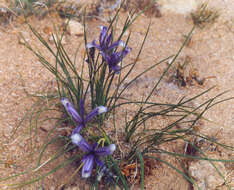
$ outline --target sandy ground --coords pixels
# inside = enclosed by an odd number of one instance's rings
[[[31,158],[27,157],[30,150],[30,139],[25,138],[29,132],[28,127],[28,122],[23,123],[14,137],[11,137],[13,129],[17,126],[24,115],[36,101],[36,98],[31,98],[26,95],[24,90],[34,93],[53,91],[54,87],[54,81],[53,77],[24,46],[20,43],[19,34],[23,34],[26,39],[34,46],[38,48],[52,63],[53,60],[38,42],[25,24],[19,20],[6,25],[0,25],[0,132],[1,136],[0,143],[0,149],[1,151],[0,160],[2,164],[8,161],[13,161],[16,165],[8,167],[4,164],[0,165],[1,175],[5,177],[16,172],[22,171],[27,167]],[[169,73],[151,99],[160,102],[174,102],[179,100],[183,96],[191,97],[213,86],[217,86],[213,90],[193,103],[197,105],[209,97],[212,97],[224,91],[230,90],[223,98],[234,96],[234,90],[233,86],[234,78],[234,27],[233,23],[234,15],[234,2],[231,0],[227,1],[215,0],[210,2],[209,6],[215,7],[221,11],[221,15],[215,23],[203,29],[195,28],[190,45],[185,47],[178,60],[183,60],[186,56],[191,58],[192,66],[197,69],[200,78],[208,78],[203,85],[196,84],[192,86],[180,87],[172,82],[167,82],[172,74],[173,76],[173,68]],[[162,17],[156,18],[151,18],[151,29],[135,72],[132,77],[152,64],[166,57],[175,53],[181,45],[184,39],[183,35],[187,34],[192,29],[192,21],[188,12],[182,14],[176,13],[171,9],[165,9],[162,13]],[[212,122],[203,122],[200,131],[211,136],[216,136],[221,142],[234,146],[234,141],[233,137],[234,129],[234,101],[230,100],[214,107],[204,115]],[[162,166],[154,170],[152,176],[146,179],[146,190],[188,190],[190,187],[186,181],[174,171],[166,167]],[[139,41],[142,41],[148,25],[150,21],[149,17],[142,15],[137,20],[131,28],[131,37],[129,45],[133,50],[129,55],[125,61],[126,62],[134,60],[140,46]],[[154,81],[158,80],[166,65],[157,68],[151,73],[141,78],[142,79],[130,87],[127,96],[138,98],[150,91]],[[42,20],[34,18],[30,18],[30,23],[49,40],[49,35],[45,28],[47,27],[52,28],[53,24],[61,25],[62,20],[53,14]],[[82,37],[67,35],[65,37],[65,47],[68,51],[70,55],[74,55],[77,44],[82,44]],[[98,35],[99,30],[98,26],[106,23],[97,20],[88,22],[87,26],[89,30],[89,42]],[[50,177],[45,183],[45,189],[52,189],[57,186],[57,182],[67,177],[61,171],[55,175]],[[43,130],[36,140],[35,147],[41,146],[43,136]],[[230,153],[223,152],[220,157],[232,159]],[[53,125],[51,123],[45,123],[43,127],[50,130]],[[84,189],[84,186],[78,185],[81,182],[74,182],[74,187]],[[120,24],[127,15],[126,13],[121,13]],[[163,126],[163,122],[156,120],[155,126]],[[144,89],[139,94],[133,93],[140,88]],[[73,167],[69,166],[66,172],[74,171]],[[4,183],[0,182],[0,188],[5,188]],[[84,51],[83,47],[80,49],[80,56]],[[78,57],[77,62],[81,61],[82,56]],[[117,27],[120,32],[121,24]],[[176,165],[180,164],[172,160]]]

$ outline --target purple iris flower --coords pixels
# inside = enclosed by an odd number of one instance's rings
[[[79,133],[82,128],[85,127],[85,126],[91,119],[100,114],[107,112],[107,108],[103,106],[99,106],[92,110],[86,117],[84,116],[85,112],[84,106],[84,102],[81,98],[80,103],[80,113],[79,115],[75,108],[73,104],[66,98],[62,98],[61,101],[64,106],[66,110],[71,116],[73,120],[74,120],[76,124],[76,128],[73,130],[72,134]]]
[[[113,71],[114,71],[114,73],[118,74],[120,70],[120,68],[119,64],[122,60],[131,50],[128,46],[126,46],[124,42],[120,40],[117,41],[112,43],[113,36],[112,32],[108,35],[107,31],[107,27],[103,26],[101,26],[101,31],[99,39],[99,46],[96,42],[96,40],[94,40],[90,43],[88,43],[86,47],[88,48],[92,48],[94,47],[98,49],[102,55],[103,59],[105,60],[109,67],[110,72]],[[120,46],[124,47],[123,50],[122,50],[118,52],[114,52],[114,49]]]
[[[80,149],[86,153],[83,157],[82,159],[83,165],[84,163],[82,170],[82,176],[83,178],[87,178],[90,177],[91,173],[95,163],[101,168],[102,168],[105,166],[104,162],[99,158],[108,155],[110,155],[115,151],[116,147],[116,145],[115,144],[111,144],[108,146],[98,148],[98,143],[94,143],[93,145],[88,144],[86,141],[80,134],[76,133],[74,134],[72,134],[71,138],[73,143],[77,145]]]

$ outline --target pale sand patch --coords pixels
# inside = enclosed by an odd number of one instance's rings
[[[162,9],[162,12],[169,11],[176,13],[183,14],[188,14],[193,11],[197,9],[198,4],[196,0],[160,0],[157,2],[161,5]]]

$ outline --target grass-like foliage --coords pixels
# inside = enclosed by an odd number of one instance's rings
[[[33,184],[40,188],[43,181],[47,176],[52,175],[60,169],[75,163],[76,168],[74,173],[64,182],[58,183],[58,187],[63,187],[72,180],[81,169],[83,178],[89,178],[90,189],[103,189],[101,180],[105,180],[105,186],[114,189],[118,186],[122,189],[130,189],[132,185],[120,164],[125,163],[139,165],[139,183],[143,190],[147,159],[155,160],[159,163],[165,164],[173,169],[185,178],[190,183],[195,184],[194,180],[189,174],[184,164],[184,159],[207,160],[215,166],[215,162],[233,162],[233,160],[212,159],[190,139],[200,138],[227,149],[234,150],[231,146],[224,145],[200,133],[195,127],[198,121],[205,119],[203,115],[208,110],[214,106],[230,99],[219,99],[225,92],[213,97],[194,107],[190,103],[209,92],[212,88],[190,98],[183,97],[178,102],[164,103],[150,101],[151,97],[183,49],[190,37],[195,27],[191,29],[184,42],[175,54],[151,65],[151,66],[134,77],[130,77],[135,69],[147,38],[150,27],[150,23],[137,55],[132,63],[126,63],[125,58],[132,50],[128,43],[131,39],[131,33],[126,40],[122,40],[123,35],[141,13],[129,15],[126,19],[120,35],[116,36],[115,28],[118,21],[119,9],[111,20],[108,26],[101,26],[99,40],[87,40],[86,31],[84,39],[86,51],[82,64],[77,65],[70,57],[62,44],[63,34],[57,34],[54,38],[54,46],[50,45],[34,28],[29,25],[32,32],[54,58],[55,62],[51,63],[38,51],[25,40],[25,46],[36,55],[42,65],[53,74],[57,82],[56,94],[34,95],[39,99],[16,128],[15,133],[25,119],[30,119],[30,137],[38,135],[38,128],[43,122],[56,121],[55,125],[50,131],[46,131],[47,135],[39,150],[33,147],[31,154],[36,154],[38,159],[36,165],[22,172],[5,178],[1,178],[0,181],[6,181],[19,178],[23,176],[32,176],[25,181],[11,184],[10,187],[19,187]],[[163,73],[146,97],[141,97],[137,100],[126,99],[124,95],[130,85],[139,78],[152,70],[160,64],[165,64],[169,59],[170,61]],[[184,153],[165,150],[161,145],[182,140],[187,147]],[[133,116],[124,118],[118,118],[117,114],[120,108],[126,105],[139,107]],[[119,120],[123,121],[124,135],[122,142],[117,141],[108,131],[113,130],[117,133],[116,126]],[[173,121],[159,129],[152,129],[149,125],[150,121],[162,115],[165,120]],[[182,170],[162,158],[162,154],[170,156],[178,160],[183,165]],[[56,152],[48,157],[46,153],[51,145],[61,144]],[[61,117],[46,118],[42,117],[45,112],[60,112]],[[126,143],[130,149],[119,150],[119,143]],[[68,128],[68,133],[64,134],[60,133],[61,128]],[[108,121],[113,128],[106,130],[105,125]],[[225,177],[217,170],[226,184]],[[130,82],[125,83],[127,78],[131,78]],[[86,29],[84,20],[84,31]],[[193,154],[189,153],[192,149]]]
[[[11,0],[10,3],[10,7],[14,13],[15,12],[18,15],[23,15],[28,16],[33,14],[39,16],[43,16],[48,12],[48,8],[57,1],[55,0]]]
[[[208,8],[208,3],[204,3],[196,10],[197,11],[191,14],[192,18],[193,21],[195,25],[199,26],[200,28],[204,28],[205,26],[209,24],[213,24],[217,19],[219,16],[219,11],[214,9]]]

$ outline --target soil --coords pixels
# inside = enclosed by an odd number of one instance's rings
[[[19,126],[20,122],[24,116],[38,100],[36,97],[29,96],[25,91],[31,94],[49,93],[54,91],[56,87],[53,75],[42,66],[37,59],[22,43],[21,34],[31,45],[39,50],[52,63],[53,59],[32,33],[27,25],[20,17],[7,24],[0,24],[0,135],[0,148],[1,152],[0,159],[1,177],[6,177],[33,166],[39,154],[30,154],[42,145],[43,141],[46,137],[46,131],[52,129],[55,123],[44,122],[39,134],[31,142],[30,133],[30,124],[29,119]],[[169,72],[153,95],[151,101],[164,102],[176,102],[185,95],[187,99],[200,93],[211,87],[216,86],[213,90],[193,102],[195,106],[209,98],[213,97],[222,92],[229,90],[222,98],[228,98],[234,96],[234,1],[230,0],[223,1],[219,0],[209,1],[209,6],[220,10],[220,15],[214,23],[202,28],[197,27],[193,33],[190,43],[184,48],[175,65]],[[132,51],[123,62],[127,63],[133,61],[137,54],[149,24],[151,23],[150,31],[132,78],[140,72],[155,63],[171,55],[175,54],[183,43],[184,37],[194,26],[189,11],[175,12],[171,9],[162,9],[160,17],[141,15],[135,22],[128,32],[132,32],[129,42]],[[210,121],[205,120],[200,123],[199,129],[202,133],[218,139],[222,143],[234,146],[234,100],[229,100],[213,107],[203,116]],[[167,166],[160,164],[153,170],[152,175],[146,178],[145,190],[188,190],[192,187],[183,177]],[[138,99],[145,95],[152,89],[154,82],[158,80],[166,66],[165,64],[157,67],[150,73],[142,77],[128,88],[127,97]],[[45,38],[49,40],[54,25],[60,28],[65,21],[52,11],[49,15],[42,19],[32,16],[28,18],[29,23]],[[176,70],[176,64],[183,63],[187,56],[190,60],[190,70],[196,70],[198,80],[205,79],[202,85],[195,81],[191,84],[187,81],[186,87],[174,78]],[[77,48],[80,46],[76,60],[78,66],[82,61],[84,53],[84,46],[83,37],[65,34],[64,46],[73,59]],[[43,185],[46,190],[58,188],[58,184],[62,184],[75,170],[74,164],[65,168],[43,181]],[[108,25],[103,20],[93,19],[87,21],[88,41],[98,37],[100,25]],[[86,183],[77,176],[68,189],[87,189]],[[233,159],[233,153],[223,149],[212,152],[215,156],[224,159]],[[183,152],[183,144],[168,144],[168,150]],[[120,31],[128,12],[121,11],[117,32]],[[159,128],[165,125],[165,120],[158,118],[152,123],[152,127]],[[42,114],[44,118],[52,116],[57,117],[61,116],[56,111]],[[176,159],[164,157],[180,169],[182,168]],[[0,189],[7,189],[7,185],[16,180],[4,182],[0,182]],[[56,144],[48,150],[48,155],[52,154],[60,144]],[[234,169],[232,165],[225,165],[227,173]],[[121,121],[118,125],[119,135],[123,132]],[[121,109],[117,116],[123,117],[124,113]],[[27,177],[19,177],[19,179],[26,181]],[[24,187],[21,189],[30,189],[30,187]],[[115,139],[122,138],[118,135]],[[35,122],[31,126],[36,127]],[[132,189],[138,189],[137,185]],[[49,167],[43,170],[48,171]],[[13,133],[18,126],[17,131]],[[233,185],[233,181],[229,183]]]

